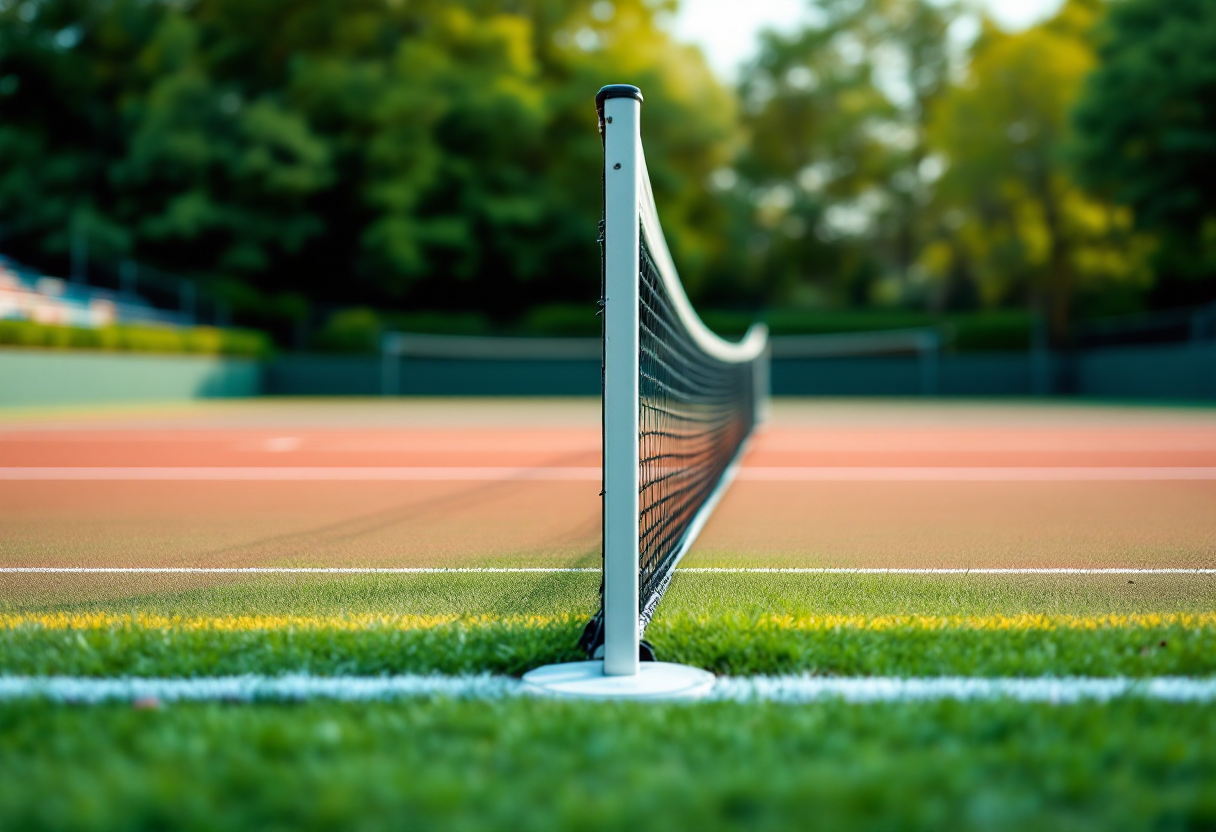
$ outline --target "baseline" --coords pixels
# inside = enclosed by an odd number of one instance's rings
[[[550,574],[602,572],[599,567],[0,567],[0,574],[324,574],[362,574],[529,573]],[[710,574],[819,574],[970,575],[974,574],[1011,575],[1216,575],[1216,568],[1150,568],[1128,567],[1090,568],[1047,567],[1039,568],[885,568],[749,567],[679,567],[675,572]]]
[[[475,481],[601,481],[601,470],[597,467],[324,467],[63,467],[0,467],[0,481],[316,481],[320,482]],[[1216,481],[1216,466],[1094,467],[744,467],[738,470],[736,480],[743,482],[1115,482]]]
[[[461,676],[415,675],[364,677],[326,677],[300,674],[279,676],[254,675],[184,679],[0,676],[0,701],[42,699],[66,703],[213,701],[296,701],[316,698],[346,701],[373,701],[436,696],[480,700],[539,695],[517,679],[486,674]],[[1009,678],[935,677],[840,677],[781,676],[775,677],[719,677],[705,700],[796,704],[835,699],[856,703],[903,702],[946,700],[969,701],[1007,699],[1021,702],[1060,704],[1128,698],[1139,698],[1172,702],[1209,703],[1216,701],[1216,678],[1160,677],[1141,678],[1055,677]]]

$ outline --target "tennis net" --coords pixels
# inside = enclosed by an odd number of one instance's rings
[[[717,337],[698,318],[685,293],[662,232],[640,141],[639,121],[641,94],[635,87],[616,85],[602,89],[596,99],[605,150],[604,216],[601,236],[604,319],[603,405],[604,409],[604,576],[600,609],[584,633],[582,646],[594,657],[603,644],[606,673],[624,675],[635,672],[639,654],[653,658],[640,638],[670,582],[675,567],[693,543],[728,484],[747,441],[762,412],[768,390],[768,345],[766,328],[756,324],[739,343]]]

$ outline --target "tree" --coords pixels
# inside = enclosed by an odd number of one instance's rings
[[[87,228],[94,252],[109,257],[132,256],[161,268],[213,281],[227,279],[246,306],[302,314],[301,294],[324,304],[473,309],[507,320],[537,302],[578,299],[592,312],[598,281],[595,229],[599,218],[600,150],[591,101],[600,84],[625,78],[643,86],[650,102],[644,120],[650,169],[671,243],[693,287],[723,253],[724,211],[702,198],[708,174],[724,161],[735,117],[731,101],[695,50],[675,45],[655,21],[661,6],[646,0],[410,0],[191,0],[18,0],[0,5],[0,222],[9,254],[48,263],[68,251],[68,227]]]
[[[1216,21],[1216,5],[1208,0],[1126,0],[1112,5],[1109,17],[1101,31],[1098,50],[1099,64],[1086,83],[1074,113],[1076,136],[1074,153],[1081,181],[1098,193],[1132,209],[1137,227],[1157,235],[1162,241],[1156,263],[1164,278],[1207,278],[1206,288],[1173,284],[1180,301],[1212,299],[1216,284],[1216,169]]]
[[[1016,34],[1006,34],[989,24],[976,46],[965,82],[948,91],[935,110],[931,131],[932,144],[947,159],[948,169],[939,186],[936,210],[943,219],[937,240],[923,251],[922,264],[944,282],[969,274],[986,305],[1028,302],[1047,313],[1055,342],[1066,342],[1077,292],[1118,282],[1144,284],[1148,276],[1143,261],[1149,242],[1131,235],[1131,212],[1085,195],[1068,174],[1061,157],[1069,137],[1069,111],[1082,82],[1096,60],[1086,35],[1100,9],[1095,2],[1071,0],[1055,19]]]
[[[754,295],[779,302],[812,303],[866,302],[877,269],[872,254],[862,242],[885,205],[885,197],[877,188],[887,165],[887,149],[872,125],[889,120],[894,110],[873,81],[873,67],[860,43],[847,31],[846,20],[831,19],[793,34],[764,33],[758,58],[744,72],[739,89],[747,141],[733,167],[719,175],[719,184],[743,203],[736,246],[749,252]]]
[[[955,4],[910,0],[819,1],[816,22],[791,35],[766,34],[757,60],[745,71],[740,88],[749,140],[735,167],[742,181],[736,191],[751,200],[755,278],[771,299],[790,302],[866,304],[875,300],[907,302],[913,298],[909,277],[922,233],[920,215],[928,193],[926,123],[931,104],[941,93],[952,63],[946,33],[958,10]]]
[[[928,123],[934,106],[949,86],[949,77],[956,62],[949,39],[949,29],[962,10],[958,3],[922,0],[869,0],[862,7],[852,28],[860,32],[875,56],[887,93],[897,108],[893,128],[905,136],[891,153],[890,169],[885,186],[892,196],[892,259],[899,281],[901,299],[911,300],[913,267],[924,233],[923,210],[931,193],[937,162],[929,158]]]

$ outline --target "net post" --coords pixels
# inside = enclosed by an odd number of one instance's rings
[[[640,96],[633,87],[603,89],[598,97],[604,141],[605,298],[604,353],[604,675],[627,676],[639,674],[639,289],[640,229],[639,190]]]

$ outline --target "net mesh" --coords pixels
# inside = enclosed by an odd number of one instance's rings
[[[666,588],[677,561],[683,555],[685,538],[755,424],[755,362],[727,363],[705,353],[679,318],[654,253],[654,244],[643,225],[641,236],[639,350],[639,467],[639,591],[641,624],[647,624]]]
[[[678,307],[687,303],[659,225],[648,180],[643,175],[638,272],[639,284],[639,473],[639,623],[643,630],[649,622],[672,577],[673,572],[712,506],[714,495],[755,425],[760,375],[765,370],[766,354],[750,360],[724,360],[709,353],[689,328]],[[580,643],[591,656],[603,642],[603,588],[601,584],[601,609],[585,630]],[[601,221],[599,241],[603,255],[604,225]]]

